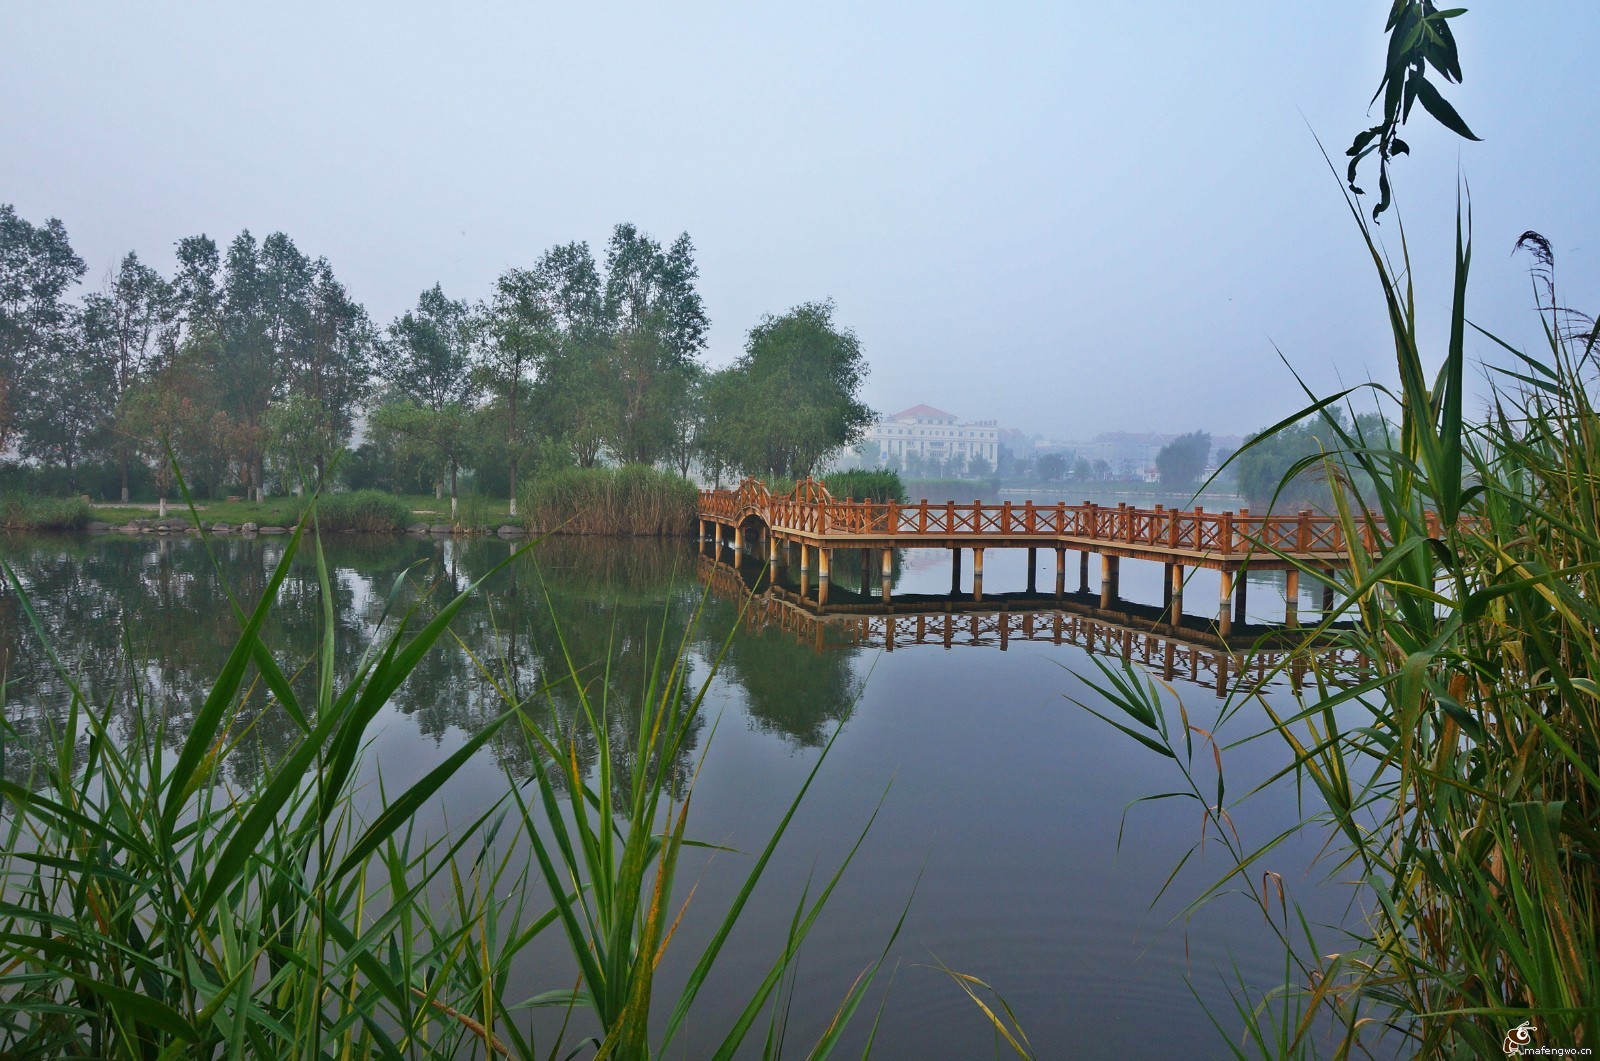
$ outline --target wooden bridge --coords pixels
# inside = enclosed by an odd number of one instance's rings
[[[773,495],[759,479],[747,479],[735,490],[701,490],[698,505],[700,542],[743,555],[752,551],[776,567],[798,563],[802,593],[808,593],[815,560],[817,605],[826,607],[834,550],[859,549],[865,566],[875,550],[881,554],[882,600],[889,601],[892,551],[897,548],[945,548],[952,553],[952,593],[959,592],[963,549],[973,552],[973,600],[982,600],[984,552],[992,548],[1027,548],[1030,592],[1036,592],[1037,549],[1055,549],[1055,596],[1065,595],[1068,550],[1079,554],[1079,593],[1089,592],[1089,556],[1099,556],[1101,606],[1108,609],[1119,597],[1121,559],[1161,562],[1165,567],[1163,605],[1177,626],[1183,614],[1183,589],[1188,568],[1208,568],[1221,573],[1216,625],[1224,638],[1244,616],[1246,580],[1237,576],[1245,569],[1286,571],[1286,626],[1296,626],[1301,571],[1333,573],[1342,567],[1349,553],[1340,522],[1305,511],[1292,515],[1253,515],[1247,510],[1222,512],[1084,504],[885,502],[835,499],[820,483],[808,478],[785,495]],[[1323,579],[1323,611],[1332,606],[1333,579]]]
[[[1267,689],[1283,680],[1301,689],[1313,665],[1320,681],[1336,684],[1364,675],[1366,662],[1359,653],[1336,644],[1257,646],[1242,654],[1224,643],[1196,639],[1192,630],[1176,635],[1158,624],[1128,615],[1123,623],[1087,612],[1084,606],[1070,600],[1046,607],[984,609],[972,603],[959,610],[928,604],[898,604],[893,611],[854,611],[823,616],[783,586],[752,589],[738,568],[702,555],[698,575],[717,595],[742,603],[744,626],[751,630],[779,629],[817,652],[863,649],[893,652],[917,648],[989,647],[1003,651],[1020,642],[1075,646],[1091,653],[1138,664],[1167,681],[1182,680],[1212,688],[1218,697],[1226,697],[1237,684],[1253,689]]]

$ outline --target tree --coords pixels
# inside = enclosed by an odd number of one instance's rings
[[[62,353],[63,333],[70,325],[71,311],[63,299],[66,290],[79,281],[86,270],[84,262],[73,252],[64,225],[54,217],[37,227],[17,215],[11,204],[0,204],[0,455],[12,445],[18,429],[18,413],[29,406],[29,376],[51,352]]]
[[[65,468],[69,491],[77,491],[76,467],[104,434],[114,412],[114,387],[109,362],[95,354],[104,344],[95,315],[72,311],[61,327],[52,328],[36,347],[39,355],[33,361],[23,382],[27,400],[17,416],[20,439],[19,452],[25,457]]]
[[[777,477],[810,475],[835,452],[858,441],[875,416],[857,396],[868,370],[858,339],[851,330],[834,324],[832,301],[803,303],[780,316],[766,316],[748,334],[745,354],[728,370],[718,374],[712,412],[728,463],[747,473],[765,473]]]
[[[304,332],[284,350],[286,401],[299,401],[301,408],[278,421],[298,423],[305,429],[295,443],[305,463],[304,469],[320,484],[333,457],[344,449],[353,432],[357,412],[368,394],[377,337],[364,308],[352,300],[325,258],[319,258],[312,268],[303,320]]]
[[[221,394],[205,344],[186,343],[151,375],[135,384],[118,410],[117,432],[132,443],[153,468],[162,514],[175,483],[172,462],[183,469],[186,483],[198,494],[215,496],[226,477],[230,457],[237,443],[237,427],[222,409]]]
[[[533,270],[552,314],[553,341],[539,357],[531,397],[546,434],[568,448],[574,461],[582,467],[593,467],[612,432],[619,403],[617,380],[611,366],[611,329],[607,319],[604,290],[596,263],[586,243],[575,242],[547,249]]]
[[[994,471],[993,467],[987,459],[980,454],[976,454],[967,461],[967,474],[974,478],[982,479],[990,477]]]
[[[531,374],[541,362],[547,362],[559,344],[557,317],[549,276],[537,270],[512,269],[498,279],[492,303],[484,313],[488,341],[478,346],[478,382],[491,397],[490,415],[496,420],[508,469],[509,515],[516,516],[516,496],[521,463],[537,445],[538,435],[525,407],[532,383]]]
[[[1182,435],[1163,446],[1156,456],[1156,467],[1163,485],[1180,489],[1190,489],[1196,484],[1205,467],[1210,454],[1211,440],[1209,433],[1200,430]]]
[[[1046,481],[1057,481],[1064,477],[1068,466],[1065,457],[1059,454],[1052,453],[1041,455],[1037,460],[1035,465],[1039,478]]]
[[[665,252],[655,240],[626,223],[617,225],[607,248],[604,309],[610,333],[609,384],[618,398],[606,442],[611,451],[623,462],[654,463],[667,455],[677,434],[677,417],[685,411],[696,357],[703,348],[709,323],[694,282],[699,275],[688,234],[683,232]]]
[[[90,295],[85,301],[85,315],[90,319],[85,352],[106,362],[103,375],[111,382],[111,405],[118,410],[143,377],[153,369],[159,350],[172,347],[170,335],[176,316],[172,290],[165,280],[152,268],[141,263],[135,252],[129,252],[123,259],[106,295]],[[131,440],[120,436],[111,447],[120,469],[120,496],[123,503],[129,501],[129,464],[132,454]]]
[[[449,484],[452,520],[458,514],[458,480],[460,465],[469,448],[474,383],[472,376],[473,350],[482,325],[465,302],[448,299],[438,284],[420,295],[416,311],[409,311],[390,326],[384,361],[389,391],[386,403],[374,413],[374,423],[408,440],[410,445],[431,451],[442,464],[443,476],[435,479],[435,494],[442,497],[446,478]]]
[[[1278,509],[1304,505],[1327,506],[1331,501],[1331,491],[1324,480],[1321,464],[1311,458],[1344,448],[1340,435],[1348,421],[1343,409],[1331,407],[1315,418],[1285,427],[1270,435],[1251,435],[1233,462],[1237,470],[1238,490],[1256,506],[1265,507],[1275,501]],[[1365,413],[1355,417],[1354,431],[1373,444],[1384,445],[1390,428],[1379,413]]]

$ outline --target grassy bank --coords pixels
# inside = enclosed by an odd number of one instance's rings
[[[77,499],[0,496],[0,531],[14,532],[67,531],[82,529],[93,516],[87,504]]]
[[[532,533],[601,534],[636,536],[690,536],[694,531],[698,488],[676,474],[642,466],[631,465],[618,468],[565,468],[529,481],[519,494],[525,526]]]

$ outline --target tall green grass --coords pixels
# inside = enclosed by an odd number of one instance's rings
[[[618,468],[563,468],[535,478],[523,486],[518,503],[528,530],[537,533],[555,533],[648,536],[687,536],[693,533],[698,493],[692,483],[674,474],[642,465],[628,465]]]
[[[350,531],[365,533],[400,533],[415,519],[410,506],[394,496],[375,490],[362,490],[348,493],[327,494],[319,499],[316,512],[317,525],[323,530]]]
[[[562,680],[580,689],[588,735],[539,729],[508,692],[504,711],[406,788],[361,781],[363,751],[391,695],[444,636],[470,594],[517,554],[431,613],[384,614],[391,633],[370,648],[346,681],[335,679],[333,589],[320,545],[315,552],[324,630],[303,675],[313,690],[304,696],[260,635],[304,537],[296,530],[257,605],[239,613],[241,635],[185,730],[168,724],[171,705],[97,698],[62,671],[73,695],[51,750],[28,782],[0,781],[0,1056],[126,1058],[568,1057],[641,1058],[668,1053],[805,788],[761,852],[685,983],[664,991],[654,972],[681,912],[673,877],[687,834],[691,788],[678,792],[658,765],[675,761],[712,679],[690,686],[683,645],[658,644],[655,667],[625,709],[635,714],[627,777],[612,777],[613,705],[589,699],[590,674],[571,662]],[[520,728],[540,752],[531,786],[508,776],[506,797],[439,837],[425,837],[419,816],[497,733]],[[801,903],[788,939],[774,941],[773,971],[758,984],[716,1054],[730,1057],[769,1010],[837,874],[816,897]],[[229,781],[229,758],[249,754],[256,714],[244,706],[259,683],[300,736],[244,789]],[[553,933],[566,942],[582,975],[532,999],[569,1016],[541,1038],[530,1019],[525,971],[529,949]],[[881,957],[853,987],[812,1054],[825,1057],[872,982]],[[597,777],[577,767],[580,740],[601,741]],[[18,578],[6,567],[10,588],[37,634],[48,643]],[[770,1035],[758,1049],[774,1057],[783,1045]],[[497,682],[493,661],[482,661],[486,680]],[[7,742],[22,735],[5,720]]]
[[[19,496],[0,496],[0,531],[13,532],[57,531],[81,530],[91,519],[90,507],[80,499]]]
[[[1391,267],[1352,201],[1384,294],[1402,386],[1377,389],[1400,425],[1396,436],[1370,437],[1323,413],[1346,395],[1314,401],[1302,415],[1319,416],[1337,440],[1336,451],[1302,462],[1322,467],[1353,551],[1343,576],[1344,616],[1358,620],[1347,640],[1372,662],[1371,679],[1343,690],[1324,683],[1287,713],[1259,701],[1290,756],[1283,767],[1317,798],[1315,822],[1335,837],[1335,875],[1355,882],[1366,921],[1338,942],[1310,930],[1261,867],[1271,849],[1236,848],[1233,877],[1270,910],[1286,950],[1286,984],[1268,997],[1236,992],[1247,1036],[1235,1050],[1276,1056],[1385,1050],[1432,1057],[1504,1057],[1508,1032],[1521,1027],[1524,1046],[1600,1047],[1600,596],[1600,416],[1591,397],[1597,366],[1594,324],[1559,308],[1549,244],[1530,232],[1518,245],[1532,250],[1547,345],[1535,354],[1501,345],[1514,367],[1493,373],[1490,412],[1478,422],[1464,416],[1470,221],[1459,219],[1449,333],[1437,372],[1427,373],[1408,264]],[[1157,688],[1110,675],[1100,687],[1122,711],[1115,724],[1181,765],[1193,761],[1196,730],[1186,718],[1170,732]],[[1213,793],[1185,768],[1186,792],[1225,835],[1222,778]],[[1385,529],[1369,550],[1360,531],[1373,523]],[[1371,500],[1345,485],[1367,483]]]
[[[883,503],[891,500],[902,501],[906,499],[905,486],[895,471],[867,469],[852,469],[828,474],[823,481],[824,485],[836,499],[852,498],[856,500]]]

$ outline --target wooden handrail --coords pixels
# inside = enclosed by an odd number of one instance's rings
[[[775,530],[817,534],[886,534],[902,539],[992,535],[1008,538],[1073,539],[1232,556],[1257,548],[1307,555],[1344,553],[1346,544],[1339,518],[1303,511],[1286,515],[1254,515],[1247,509],[1214,513],[1197,506],[1191,511],[1163,508],[1143,509],[1123,503],[1112,509],[1088,501],[1080,505],[1001,502],[998,506],[981,502],[931,504],[925,499],[910,504],[832,498],[820,483],[805,479],[786,495],[773,495],[760,480],[748,479],[735,490],[700,489],[697,508],[699,518],[728,522],[756,514]],[[1382,527],[1367,519],[1360,527],[1364,546],[1371,551],[1385,535]],[[1427,514],[1427,530],[1436,534],[1440,528],[1436,514]]]

